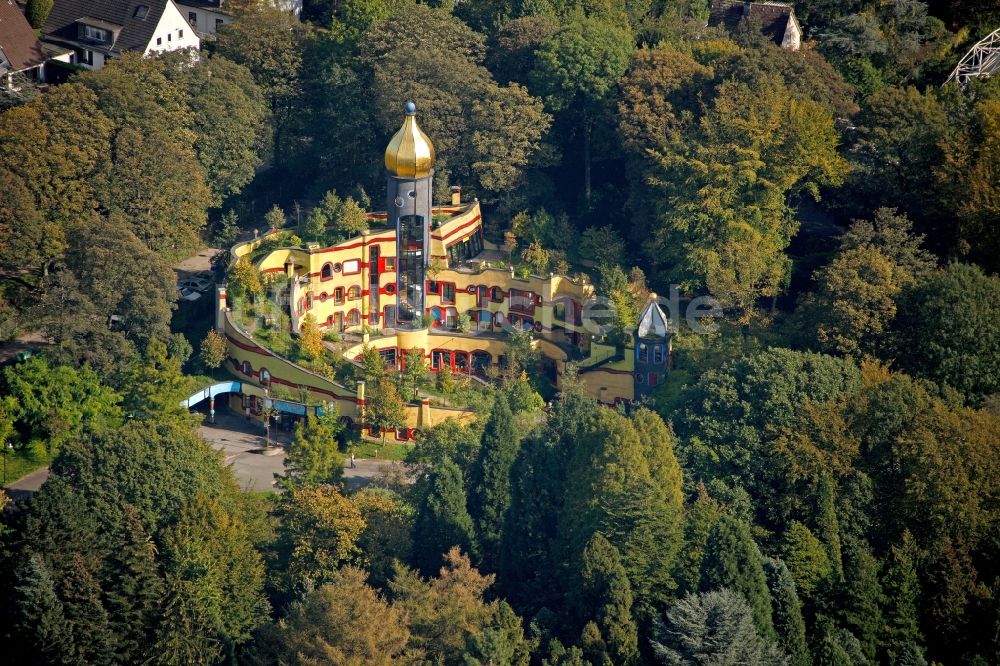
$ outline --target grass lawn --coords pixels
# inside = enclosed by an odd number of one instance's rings
[[[242,381],[223,367],[215,370],[214,375],[202,374],[186,374],[189,394],[217,383],[229,381]]]
[[[35,441],[27,447],[9,453],[6,457],[6,483],[12,482],[24,476],[33,471],[49,464],[53,458],[47,452],[43,444],[39,441]]]
[[[411,449],[413,445],[394,441],[389,437],[383,446],[381,439],[375,440],[365,439],[353,442],[352,445],[356,458],[376,458],[386,460],[395,460],[399,461],[404,460],[407,454]],[[349,464],[349,460],[351,449],[349,448],[345,456],[345,464]]]

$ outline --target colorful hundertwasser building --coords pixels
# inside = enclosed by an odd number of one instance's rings
[[[368,213],[371,230],[331,246],[279,247],[259,256],[267,235],[233,247],[233,260],[249,255],[261,273],[279,275],[283,287],[277,299],[293,333],[297,334],[307,314],[325,331],[335,331],[358,341],[344,353],[353,362],[366,344],[376,348],[390,366],[401,367],[405,350],[422,349],[432,371],[448,366],[455,372],[483,378],[492,366],[504,365],[510,330],[530,331],[533,345],[546,360],[552,382],[558,383],[567,362],[577,363],[580,380],[593,398],[608,404],[639,399],[666,379],[670,358],[670,322],[653,299],[644,308],[631,347],[606,346],[596,342],[585,325],[587,309],[597,296],[588,280],[558,274],[519,276],[502,262],[497,248],[484,239],[479,201],[463,202],[456,187],[447,206],[432,202],[435,152],[431,141],[418,126],[415,106],[408,102],[404,122],[385,150],[386,186],[385,213]],[[362,381],[351,387],[311,371],[275,354],[240,326],[223,287],[218,288],[216,327],[228,340],[230,370],[242,380],[238,408],[257,408],[264,400],[284,411],[304,413],[304,404],[335,403],[340,415],[358,425],[363,422],[365,388]],[[398,437],[447,418],[471,419],[467,410],[433,406],[426,400],[407,406],[409,428]],[[271,400],[275,385],[297,392],[302,401]]]

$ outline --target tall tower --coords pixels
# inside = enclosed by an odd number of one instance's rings
[[[425,310],[425,275],[429,259],[432,192],[435,153],[433,145],[416,123],[416,105],[408,101],[405,106],[406,116],[402,126],[392,138],[385,151],[384,161],[387,172],[387,209],[388,223],[395,226],[397,237],[397,302],[396,327],[404,329],[421,329]]]
[[[640,315],[635,335],[634,398],[638,400],[650,394],[658,384],[665,381],[669,368],[671,336],[671,323],[657,303],[657,295],[651,292],[648,302]]]

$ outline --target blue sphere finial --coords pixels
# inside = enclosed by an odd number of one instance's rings
[[[405,105],[405,111],[407,115],[415,115],[416,111],[416,106],[414,102],[408,101]]]

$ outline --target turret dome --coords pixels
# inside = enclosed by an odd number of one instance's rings
[[[422,178],[429,175],[433,168],[435,156],[435,151],[432,143],[425,133],[420,129],[415,119],[416,107],[413,102],[407,102],[405,107],[406,115],[402,126],[391,139],[385,151],[384,160],[385,166],[389,173],[399,178]]]

